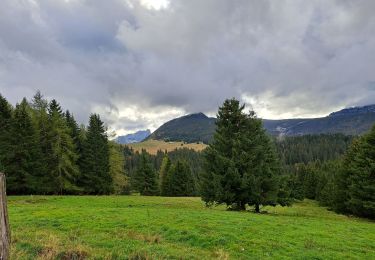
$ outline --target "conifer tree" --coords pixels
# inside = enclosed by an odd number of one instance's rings
[[[80,184],[88,194],[110,194],[113,190],[112,179],[110,174],[109,155],[109,148],[107,134],[103,123],[98,114],[92,114],[90,117],[85,139],[83,145],[81,164],[81,173]]]
[[[129,182],[125,172],[125,159],[123,154],[123,150],[122,146],[115,143],[115,142],[111,141],[110,143],[109,141],[109,154],[110,174],[113,181],[113,190],[115,194],[129,194],[130,190],[129,189]]]
[[[48,108],[48,102],[43,96],[39,90],[38,90],[34,96],[31,103],[33,121],[36,131],[37,138],[41,153],[41,158],[39,158],[39,162],[42,168],[38,172],[35,177],[38,184],[35,192],[41,194],[49,193],[53,193],[53,186],[51,183],[52,176],[51,178],[48,165],[49,161],[49,158],[52,152],[50,139],[49,132],[49,119],[47,110]]]
[[[168,195],[170,191],[169,182],[169,174],[168,174],[171,167],[171,162],[167,153],[166,153],[163,158],[159,173],[159,187],[161,196],[166,196]]]
[[[24,98],[21,103],[16,105],[13,118],[11,124],[11,130],[12,134],[9,139],[10,143],[10,150],[7,151],[6,158],[4,161],[6,166],[7,184],[7,189],[9,194],[25,194],[32,193],[36,190],[35,176],[40,170],[40,166],[39,162],[41,155],[36,133],[32,121],[31,117],[28,111],[29,110],[27,101]]]
[[[149,196],[158,195],[159,192],[155,172],[150,162],[149,156],[145,150],[142,150],[140,160],[137,169],[135,173],[134,179],[137,190],[139,191],[141,195]]]
[[[61,194],[66,193],[74,193],[78,192],[78,188],[76,184],[79,173],[76,163],[77,157],[73,141],[70,135],[70,130],[67,124],[59,104],[53,99],[50,103],[48,109],[48,117],[49,121],[48,130],[48,138],[50,145],[51,153],[48,157],[49,175],[50,179],[49,179],[52,190],[51,191],[56,194],[57,193]]]
[[[279,203],[285,205],[287,201],[281,201],[278,196],[279,195],[280,185],[279,181],[281,172],[275,149],[262,126],[261,120],[257,119],[254,112],[247,114],[243,112],[244,106],[239,104],[239,101],[233,99],[224,101],[223,106],[219,108],[217,119],[217,128],[212,142],[206,150],[204,155],[205,159],[204,172],[201,177],[202,182],[201,187],[202,198],[207,205],[214,204],[225,204],[232,209],[239,210],[245,210],[247,205],[254,206],[256,212],[259,212],[261,206],[270,205],[274,206]]]
[[[187,161],[176,160],[178,161],[174,164],[173,164],[169,171],[168,175],[170,176],[168,177],[169,183],[169,189],[168,196],[190,196],[194,195],[194,182],[192,176],[191,170],[189,166],[186,162]]]
[[[10,143],[9,141],[11,133],[12,110],[12,109],[10,105],[4,97],[0,94],[0,171],[5,171],[5,163],[4,161],[7,154],[10,150]]]
[[[80,130],[78,124],[75,119],[73,115],[73,113],[72,115],[68,109],[65,113],[65,117],[67,126],[68,126],[70,135],[76,148],[77,148],[81,145],[79,143],[80,137],[79,139]]]
[[[347,211],[356,215],[375,219],[375,137],[375,124],[370,131],[355,142],[353,144],[346,155],[344,159],[343,173],[337,178],[340,178],[339,182],[342,185],[338,185],[340,190],[338,200],[345,206]]]

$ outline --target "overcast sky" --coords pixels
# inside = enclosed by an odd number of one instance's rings
[[[261,118],[311,117],[324,115],[345,107],[375,103],[375,1],[371,0],[276,0],[41,0],[0,0],[0,91],[13,105],[23,97],[31,98],[38,88],[47,98],[56,98],[65,108],[69,108],[80,122],[86,122],[90,113],[95,112],[100,114],[110,128],[121,134],[149,128],[153,130],[165,121],[188,113],[201,112],[213,115],[225,98],[235,97],[252,106]]]

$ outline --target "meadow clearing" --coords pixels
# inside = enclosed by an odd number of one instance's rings
[[[187,197],[177,198],[133,196],[12,196],[8,198],[9,215],[12,234],[11,259],[290,259],[375,259],[375,223],[371,221],[337,214],[317,205],[315,201],[304,200],[291,207],[271,207],[263,208],[267,213],[240,212],[228,211],[223,207],[206,208],[200,199]]]
[[[192,149],[196,151],[200,151],[204,150],[207,146],[206,144],[200,143],[196,143],[174,142],[168,142],[160,140],[154,140],[150,139],[142,142],[130,144],[126,145],[130,147],[135,151],[141,152],[143,148],[144,149],[149,153],[153,155],[155,155],[159,150],[165,152],[163,151],[171,152],[169,151],[174,151],[176,149],[181,149],[183,148]]]

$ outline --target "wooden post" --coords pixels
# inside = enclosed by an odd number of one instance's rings
[[[5,174],[1,173],[0,174],[0,233],[1,237],[0,242],[0,260],[8,260],[9,258],[9,250],[11,238],[8,216],[7,206],[6,189],[6,179]]]

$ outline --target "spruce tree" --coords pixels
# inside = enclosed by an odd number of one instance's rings
[[[79,154],[82,147],[82,145],[80,141],[80,129],[73,115],[73,113],[72,115],[68,109],[65,113],[65,117],[66,123],[69,129],[69,132],[75,147],[77,154]]]
[[[374,219],[375,217],[375,124],[368,134],[366,134],[353,144],[344,158],[343,174],[338,178],[345,178],[346,182],[341,187],[341,198],[338,198],[343,202],[346,207],[346,210],[353,214]]]
[[[90,117],[85,139],[83,145],[81,163],[81,173],[80,184],[86,193],[93,194],[110,194],[113,190],[112,179],[110,174],[109,155],[109,149],[108,140],[105,127],[98,114],[92,114]]]
[[[51,192],[56,194],[73,193],[77,193],[79,190],[76,184],[79,173],[77,165],[76,166],[77,155],[75,151],[75,147],[72,139],[70,135],[70,130],[67,124],[59,104],[53,99],[50,103],[48,109],[48,138],[51,152],[48,157],[49,183],[51,185]]]
[[[176,160],[178,161],[174,164],[173,164],[169,171],[169,178],[168,176],[169,184],[169,189],[168,196],[190,196],[194,195],[194,183],[190,167],[189,166],[186,162],[187,161]]]
[[[157,181],[155,172],[150,162],[149,156],[145,150],[142,150],[139,163],[134,177],[135,186],[140,193],[142,195],[149,196],[158,195],[159,192],[158,189]]]
[[[167,196],[169,193],[170,188],[169,187],[169,176],[168,174],[171,167],[171,162],[167,153],[166,153],[162,161],[162,162],[159,173],[159,187],[161,196]]]
[[[27,194],[34,193],[37,185],[35,178],[35,176],[41,169],[39,161],[41,157],[40,148],[38,144],[37,136],[29,112],[29,106],[25,98],[21,103],[16,105],[11,124],[11,130],[12,134],[9,139],[10,143],[10,150],[8,150],[4,161],[6,166],[7,188],[9,194]]]
[[[50,175],[48,164],[49,162],[49,158],[52,153],[51,143],[49,133],[49,119],[47,110],[48,108],[48,102],[43,96],[40,91],[37,91],[32,100],[31,104],[33,121],[36,131],[37,138],[41,153],[41,157],[39,161],[41,168],[36,175],[35,192],[39,194],[53,193],[54,186],[51,182],[52,178]]]
[[[5,171],[5,163],[4,161],[6,156],[9,152],[11,148],[9,140],[11,135],[11,129],[12,113],[12,109],[10,105],[4,97],[0,94],[0,171]]]
[[[207,205],[216,204],[225,204],[232,209],[239,210],[245,210],[247,205],[254,206],[256,212],[260,212],[260,206],[270,205],[274,206],[280,202],[279,198],[281,170],[273,144],[263,128],[261,120],[256,117],[254,111],[247,114],[243,112],[245,105],[240,105],[239,101],[232,99],[224,102],[223,106],[219,108],[216,125],[217,127],[212,143],[209,145],[204,154],[205,159],[204,172],[201,176],[201,188],[202,198]],[[286,201],[281,203],[285,205]]]

